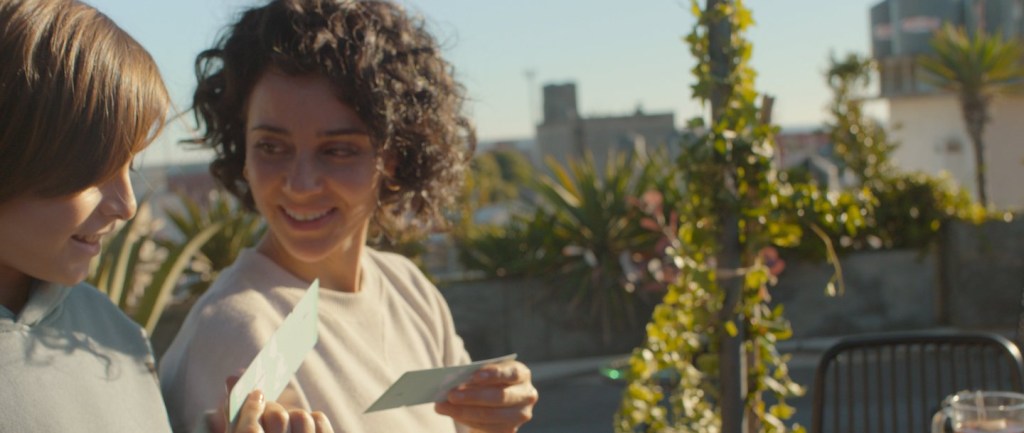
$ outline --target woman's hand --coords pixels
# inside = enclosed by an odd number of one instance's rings
[[[309,412],[299,409],[288,410],[276,402],[266,402],[262,391],[256,390],[249,394],[240,409],[235,425],[229,429],[228,425],[227,408],[228,404],[227,398],[217,411],[208,413],[207,420],[209,431],[219,433],[335,433],[327,417],[321,412]],[[229,391],[237,380],[237,376],[228,377],[227,383]]]
[[[475,373],[470,380],[449,392],[447,401],[435,404],[435,412],[454,418],[456,422],[469,427],[475,432],[498,433],[509,433],[516,432],[520,426],[532,418],[532,410],[538,399],[538,393],[531,381],[531,373],[528,367],[518,361],[506,361],[485,366]]]

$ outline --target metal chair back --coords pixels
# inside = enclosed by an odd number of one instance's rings
[[[930,421],[945,397],[958,391],[971,389],[1002,390],[1024,392],[1024,362],[1017,346],[998,334],[973,332],[920,332],[872,334],[843,338],[824,353],[816,370],[813,393],[812,433],[924,433],[930,430]]]

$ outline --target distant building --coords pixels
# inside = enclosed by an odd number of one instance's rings
[[[1024,4],[1021,0],[884,0],[870,9],[873,57],[878,61],[880,70],[881,96],[889,98],[905,95],[934,94],[938,92],[923,78],[924,71],[917,67],[916,60],[918,56],[932,53],[930,42],[934,32],[947,22],[965,28],[972,34],[982,29],[989,33],[1000,33],[1008,38],[1020,38],[1024,31]]]
[[[833,143],[828,133],[821,129],[816,128],[812,129],[783,129],[775,136],[776,146],[775,160],[778,168],[787,169],[804,163],[807,159],[815,156],[820,157],[831,158],[833,154]]]
[[[582,118],[577,108],[576,86],[572,83],[546,85],[543,89],[544,118],[536,129],[536,142],[541,155],[552,157],[560,163],[565,164],[570,160],[579,160],[588,152],[593,155],[597,167],[604,167],[609,155],[632,150],[638,146],[664,146],[676,141],[678,136],[673,113],[645,113],[639,107],[630,115]]]
[[[775,163],[777,168],[784,170],[801,167],[808,171],[822,186],[829,190],[836,190],[856,182],[848,176],[841,176],[841,167],[834,154],[834,145],[828,132],[819,128],[809,129],[799,129],[791,128],[780,131],[775,137],[776,146]]]
[[[940,91],[929,84],[916,62],[920,56],[932,53],[930,41],[935,31],[947,22],[966,28],[972,34],[980,30],[1021,40],[1024,35],[1024,0],[884,0],[870,9],[873,56],[879,65],[880,96],[888,102],[892,138],[901,144],[893,154],[894,161],[901,169],[934,173],[947,172],[972,194],[976,193],[973,150],[967,135],[956,95]],[[985,134],[988,193],[991,203],[1002,208],[1024,206],[1024,191],[1019,187],[1024,181],[1024,146],[1020,143],[1024,135],[1024,96],[1011,96],[994,101],[991,122],[987,126]]]

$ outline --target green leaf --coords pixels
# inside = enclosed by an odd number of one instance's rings
[[[152,333],[178,280],[188,263],[204,244],[221,229],[222,225],[218,223],[207,227],[178,248],[169,252],[167,259],[153,276],[153,280],[145,290],[138,309],[134,317],[148,332]]]
[[[735,323],[735,322],[731,321],[731,320],[724,323],[724,327],[726,331],[730,337],[736,337],[738,334],[738,329]]]

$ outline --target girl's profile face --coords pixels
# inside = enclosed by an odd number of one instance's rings
[[[0,204],[0,287],[8,287],[27,276],[45,281],[69,285],[77,284],[87,277],[91,259],[100,253],[100,239],[114,230],[117,221],[130,219],[135,213],[136,205],[129,177],[129,163],[110,179],[68,196],[45,198],[27,195]]]
[[[244,175],[248,183],[256,206],[268,224],[268,239],[260,246],[263,253],[294,272],[308,264],[357,251],[365,242],[368,225],[377,205],[379,176],[376,166],[376,152],[364,123],[352,108],[339,100],[336,91],[326,78],[318,75],[290,76],[271,68],[258,80],[250,95],[246,117],[246,155]]]

